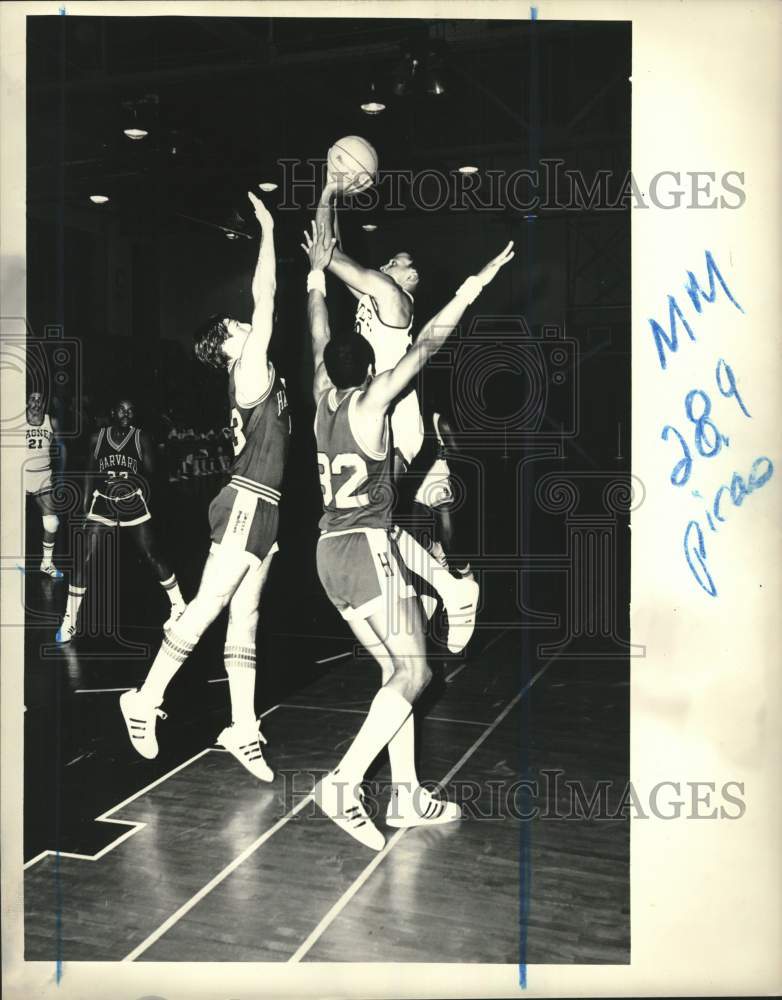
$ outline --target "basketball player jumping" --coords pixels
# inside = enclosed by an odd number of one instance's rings
[[[154,477],[154,444],[150,435],[135,426],[135,404],[131,399],[121,398],[116,401],[111,411],[111,424],[92,436],[90,443],[90,464],[85,482],[84,505],[87,526],[86,557],[76,563],[70,585],[65,614],[56,636],[57,643],[69,643],[77,633],[79,613],[86,590],[87,571],[96,553],[101,537],[114,528],[121,528],[126,536],[130,536],[158,579],[170,601],[171,615],[165,627],[184,611],[185,605],[174,574],[167,562],[160,554],[152,527],[152,516],[149,509],[150,484]]]
[[[25,494],[34,498],[42,517],[43,537],[43,551],[40,572],[54,579],[61,579],[63,574],[53,563],[54,548],[59,522],[51,496],[53,488],[52,475],[52,450],[63,445],[57,441],[58,424],[55,417],[48,414],[44,407],[44,398],[42,392],[31,392],[27,398],[25,437],[29,456],[24,467]]]
[[[397,253],[378,270],[363,267],[336,246],[327,269],[342,281],[358,300],[355,327],[373,348],[377,373],[381,374],[392,369],[410,348],[415,294],[420,278],[411,255],[406,252]],[[458,653],[467,645],[474,631],[479,588],[472,575],[456,578],[406,530],[397,528],[399,550],[407,566],[428,582],[440,594],[448,619],[447,645],[451,652]],[[403,386],[391,410],[391,426],[394,454],[394,474],[397,478],[408,468],[420,449],[423,441],[423,431],[418,394],[409,382]],[[329,177],[321,195],[316,214],[318,230],[322,228],[328,240],[332,239],[332,199],[338,194],[348,177]]]
[[[228,390],[234,434],[234,458],[231,468],[231,480],[211,503],[209,515],[212,543],[196,597],[166,635],[142,688],[121,695],[120,704],[133,748],[149,760],[157,756],[156,719],[166,717],[161,707],[167,686],[209,626],[228,604],[229,612],[224,658],[229,684],[232,724],[221,732],[216,740],[259,780],[271,781],[274,775],[264,758],[261,743],[266,743],[255,715],[256,637],[260,597],[277,547],[278,502],[291,429],[284,383],[266,356],[272,332],[276,279],[272,216],[260,200],[249,193],[261,230],[261,245],[252,285],[254,308],[251,324],[216,316],[196,335],[195,354],[203,363],[228,372]]]
[[[315,432],[324,509],[317,549],[317,569],[324,589],[357,638],[381,665],[383,682],[358,733],[337,767],[316,786],[313,797],[327,816],[364,845],[380,851],[386,841],[365,812],[360,786],[369,765],[384,747],[388,747],[394,789],[386,817],[389,826],[405,827],[449,822],[460,818],[459,806],[439,800],[419,785],[415,769],[413,705],[432,677],[427,663],[422,613],[392,531],[393,499],[389,414],[395,401],[449,336],[468,306],[512,257],[512,243],[460,287],[451,301],[424,327],[411,349],[389,370],[375,375],[373,351],[367,339],[356,334],[331,340],[325,297],[325,275],[336,243],[328,230],[313,223],[312,237],[306,232],[303,246],[312,267],[307,281],[309,320],[314,360]]]

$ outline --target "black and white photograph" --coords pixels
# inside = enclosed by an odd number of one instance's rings
[[[749,331],[756,285],[726,227],[739,226],[748,192],[742,157],[696,162],[674,152],[643,176],[631,154],[652,139],[633,102],[640,34],[626,3],[603,4],[600,18],[504,5],[349,4],[164,4],[66,5],[26,5],[17,53],[24,68],[17,149],[24,260],[3,256],[24,308],[3,308],[2,365],[22,404],[3,408],[3,452],[15,456],[3,479],[5,635],[14,633],[20,691],[13,705],[19,770],[20,956],[54,995],[87,962],[134,971],[167,963],[188,977],[177,996],[199,996],[199,967],[318,968],[314,996],[413,996],[436,966],[458,980],[460,968],[505,967],[504,995],[547,990],[536,969],[604,967],[622,980],[649,942],[650,926],[631,917],[631,872],[655,873],[635,852],[677,837],[743,831],[754,814],[744,767],[764,756],[752,704],[698,681],[681,688],[654,680],[654,657],[710,661],[686,652],[695,635],[743,621],[737,574],[766,602],[777,592],[769,564],[745,563],[738,532],[758,530],[779,508],[771,437],[755,437],[771,417],[755,378],[733,340],[708,342],[709,322]],[[676,739],[732,703],[740,745],[723,769],[676,751]],[[712,227],[670,243],[638,281],[646,222],[673,219]],[[641,736],[660,773],[631,772]],[[150,979],[128,996],[175,996]],[[250,997],[291,995],[257,978]],[[387,970],[418,969],[403,991]],[[630,710],[658,714],[656,736]],[[342,978],[359,965],[371,986]]]

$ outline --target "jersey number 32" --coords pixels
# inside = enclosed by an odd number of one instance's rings
[[[362,457],[354,453],[340,453],[330,462],[327,454],[318,452],[318,462],[320,483],[323,495],[323,506],[330,506],[333,502],[338,509],[365,507],[369,504],[369,493],[354,494],[354,492],[367,477],[366,463]],[[348,470],[351,474],[337,489],[334,494],[332,477],[342,476]]]

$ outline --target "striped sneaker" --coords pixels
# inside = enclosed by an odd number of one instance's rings
[[[262,781],[271,782],[274,778],[274,773],[265,760],[261,745],[268,743],[260,730],[260,723],[254,720],[249,726],[238,726],[234,724],[224,729],[216,739],[217,744],[227,750],[255,777]]]
[[[395,785],[386,814],[386,825],[396,828],[407,828],[439,825],[456,821],[462,817],[461,809],[458,804],[446,801],[435,797],[425,787],[419,786],[411,791]]]
[[[76,633],[76,625],[72,620],[70,616],[66,613],[58,630],[55,636],[55,643],[62,644],[70,643],[73,639]]]
[[[62,579],[64,574],[51,562],[42,562],[39,567],[39,571],[53,579],[57,580]]]
[[[149,701],[142,696],[138,690],[131,690],[122,694],[119,700],[120,706],[132,745],[139,754],[147,759],[154,759],[158,753],[158,747],[155,731],[157,718],[166,719],[168,715],[158,707],[151,705]]]
[[[338,777],[336,773],[332,772],[324,777],[314,788],[313,797],[316,804],[336,825],[365,846],[377,851],[382,850],[385,845],[385,838],[369,818],[364,807],[364,794],[362,789]]]

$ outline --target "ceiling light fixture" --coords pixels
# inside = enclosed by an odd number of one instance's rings
[[[371,81],[369,89],[369,93],[367,96],[367,100],[361,103],[360,107],[363,112],[369,115],[377,115],[386,109],[386,104],[378,98],[375,83]]]
[[[90,201],[96,204],[104,204],[109,201],[109,197],[105,195],[99,194],[93,194],[89,196]]]
[[[367,232],[373,232],[377,230],[378,226],[374,224],[369,223],[362,225],[362,229]]]
[[[257,185],[261,191],[268,193],[272,192],[278,189],[278,184],[274,182],[262,182]]]
[[[465,165],[458,167],[458,172],[469,175],[477,173],[480,169],[476,166],[472,165]]]

